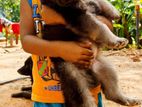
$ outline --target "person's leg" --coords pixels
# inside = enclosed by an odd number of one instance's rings
[[[34,102],[34,106],[32,107],[65,107],[64,104],[52,103],[44,103],[38,102]]]
[[[102,96],[101,91],[98,95],[98,107],[103,107]]]

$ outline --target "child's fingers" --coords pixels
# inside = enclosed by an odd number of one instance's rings
[[[78,63],[88,66],[90,66],[92,62],[92,59],[94,59],[94,56],[82,56],[78,61]]]
[[[87,49],[83,51],[82,50],[82,55],[93,56],[93,54],[94,54],[92,50]]]
[[[84,48],[91,49],[92,45],[92,43],[88,41],[86,41],[78,43],[78,45]]]
[[[92,56],[88,56],[84,55],[79,59],[82,60],[89,61],[93,59],[94,58],[93,54]]]

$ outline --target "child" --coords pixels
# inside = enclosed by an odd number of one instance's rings
[[[33,80],[32,95],[32,99],[35,103],[34,102],[34,107],[63,107],[64,105],[64,99],[59,81],[59,80],[56,74],[52,68],[52,64],[50,61],[49,57],[60,57],[65,60],[74,63],[80,64],[83,66],[88,67],[91,63],[91,59],[95,58],[94,57],[94,52],[92,52],[91,48],[92,44],[88,41],[77,43],[78,42],[55,41],[51,41],[43,40],[37,37],[35,32],[34,21],[32,17],[32,9],[28,3],[28,0],[21,0],[20,9],[20,29],[21,41],[23,49],[27,52],[32,54],[33,64],[33,76],[34,82]],[[49,9],[48,14],[49,21],[48,24],[52,24],[56,22],[65,23],[64,19],[58,14],[53,10]],[[93,96],[97,96],[96,101],[99,100],[98,103],[98,107],[102,107],[101,100],[101,94],[97,91],[101,88],[99,87],[92,91],[98,94]],[[40,0],[37,1],[40,2]]]

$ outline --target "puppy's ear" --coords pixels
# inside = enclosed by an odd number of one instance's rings
[[[102,11],[102,15],[103,15],[111,19],[119,19],[120,18],[120,14],[118,10],[109,2],[106,0],[96,0],[99,4],[101,7]]]

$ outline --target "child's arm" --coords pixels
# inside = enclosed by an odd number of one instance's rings
[[[91,50],[91,45],[89,42],[81,43],[70,42],[60,41],[50,41],[39,39],[39,38],[35,36],[34,23],[32,16],[32,12],[31,8],[28,3],[27,0],[21,0],[20,13],[20,27],[21,41],[23,49],[27,52],[41,56],[62,57],[61,58],[65,59],[64,60],[70,61],[74,63],[77,63],[86,65],[86,66],[90,64],[90,59],[94,58],[93,57],[93,53]]]

